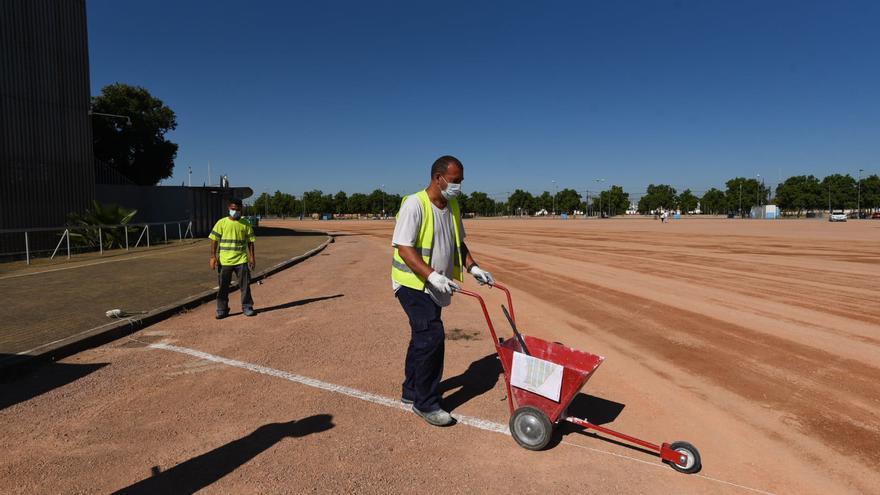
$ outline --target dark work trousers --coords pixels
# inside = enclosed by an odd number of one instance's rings
[[[247,263],[227,266],[218,265],[219,283],[219,289],[217,297],[217,314],[226,314],[229,312],[228,303],[228,297],[232,274],[235,273],[237,278],[241,294],[241,302],[242,310],[248,308],[253,309],[253,301],[250,288],[250,271]]]
[[[407,352],[405,364],[405,378],[402,388],[402,398],[413,400],[416,408],[423,412],[431,412],[441,408],[439,386],[443,370],[445,332],[441,317],[441,307],[436,304],[427,293],[406,287],[401,287],[396,291],[396,296],[408,317],[411,328],[411,338]]]

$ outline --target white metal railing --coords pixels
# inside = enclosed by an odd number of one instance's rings
[[[24,245],[24,252],[19,251],[1,252],[2,256],[12,256],[17,258],[23,254],[27,264],[31,264],[35,252],[32,248],[32,238],[34,234],[41,232],[63,232],[49,258],[54,259],[64,243],[66,247],[66,257],[70,260],[72,251],[70,238],[71,232],[81,231],[86,232],[97,230],[97,247],[101,256],[105,252],[105,233],[111,229],[123,229],[125,250],[137,248],[143,242],[146,247],[151,247],[151,227],[162,226],[162,236],[161,243],[168,244],[168,225],[176,225],[178,232],[178,240],[188,239],[194,239],[192,221],[186,220],[179,221],[139,223],[112,225],[90,225],[49,228],[14,229],[0,229],[0,234],[7,238],[10,236],[23,235]],[[136,233],[139,229],[140,232],[134,245],[130,246],[130,233]],[[88,245],[87,248],[94,248],[94,245]]]

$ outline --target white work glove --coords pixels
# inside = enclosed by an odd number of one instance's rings
[[[491,285],[495,285],[495,280],[491,273],[482,269],[478,265],[473,265],[469,271],[480,284],[481,285],[487,284]]]
[[[428,276],[428,282],[439,292],[443,294],[451,294],[455,290],[459,289],[459,286],[445,276],[435,271]]]

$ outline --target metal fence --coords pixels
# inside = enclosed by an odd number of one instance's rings
[[[25,261],[28,265],[36,258],[46,257],[51,260],[61,256],[70,259],[72,255],[87,253],[97,253],[103,257],[105,251],[116,250],[127,250],[164,244],[187,239],[194,239],[192,222],[188,220],[179,221],[110,225],[71,226],[51,228],[13,229],[0,229],[0,244],[3,248],[0,254],[0,261]]]

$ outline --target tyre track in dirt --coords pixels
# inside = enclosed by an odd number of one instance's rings
[[[600,224],[523,220],[468,223],[468,242],[483,264],[503,280],[569,316],[568,324],[582,332],[623,340],[626,344],[615,348],[670,380],[675,379],[664,367],[680,370],[708,385],[679,384],[697,396],[723,409],[725,402],[710,391],[717,387],[741,398],[747,416],[769,411],[778,416],[774,424],[755,425],[766,436],[818,467],[826,456],[815,449],[816,439],[868,472],[880,471],[880,414],[880,371],[877,367],[880,275],[880,244],[846,237],[823,238],[827,225],[783,223],[779,235],[731,235],[730,228],[766,228],[761,224],[708,226],[711,235],[660,231],[635,220]],[[694,302],[674,302],[651,291],[666,284],[677,289],[685,286]],[[869,482],[843,467],[839,472],[862,491],[871,491]],[[391,230],[369,226],[360,232],[387,239]],[[651,356],[665,365],[650,364],[640,356]],[[632,288],[621,288],[621,280],[632,281]]]

